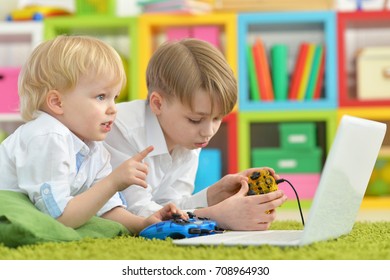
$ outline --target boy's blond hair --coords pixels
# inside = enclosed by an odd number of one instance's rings
[[[147,69],[147,79],[148,95],[155,91],[161,94],[170,101],[176,98],[182,103],[192,108],[193,95],[199,90],[203,90],[210,95],[211,104],[213,109],[215,104],[220,104],[223,115],[227,115],[234,107],[237,101],[237,82],[233,72],[222,53],[210,43],[196,39],[182,39],[184,40],[166,42],[157,49],[150,60]]]
[[[55,90],[62,91],[72,89],[76,86],[79,80],[83,75],[87,75],[93,78],[105,77],[106,76],[110,77],[114,83],[122,84],[123,88],[126,83],[126,75],[121,58],[114,48],[96,38],[85,36],[70,36],[62,35],[50,40],[46,41],[40,44],[32,53],[21,70],[18,83],[18,88],[20,100],[20,110],[22,118],[26,121],[35,119],[39,110],[41,110],[46,98],[47,93],[51,90]]]

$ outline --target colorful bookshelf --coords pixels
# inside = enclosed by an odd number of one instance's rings
[[[334,12],[330,11],[320,12],[284,12],[256,13],[238,14],[238,43],[239,79],[240,111],[271,110],[302,110],[325,109],[335,109],[337,106],[337,78],[336,55],[336,37],[335,20],[336,16]],[[302,42],[307,41],[324,45],[326,50],[324,82],[323,92],[321,98],[313,100],[277,100],[270,102],[251,100],[249,92],[249,76],[246,55],[247,44],[252,42],[261,36],[268,54],[273,45],[279,44],[283,44],[288,46],[288,63],[289,67],[288,72],[291,77],[295,60],[297,58],[299,46]]]

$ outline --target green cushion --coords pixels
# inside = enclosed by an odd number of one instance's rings
[[[50,241],[73,241],[88,237],[93,238],[109,238],[124,234],[129,234],[128,230],[122,225],[116,222],[95,216],[89,220],[86,224],[77,229],[73,229],[65,226],[50,216],[41,212],[34,206],[26,195],[21,193],[1,190],[0,193],[0,242],[10,247],[16,247],[21,245],[32,244]]]

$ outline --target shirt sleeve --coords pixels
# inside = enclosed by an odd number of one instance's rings
[[[94,184],[106,177],[112,172],[112,168],[110,162],[110,155],[107,151],[102,145],[99,150],[100,150],[100,154],[99,158],[101,161],[100,163],[101,167],[100,171],[96,175],[95,179],[93,183]],[[114,208],[119,206],[120,207],[126,207],[126,202],[118,192],[114,196],[109,199],[101,209],[97,212],[97,216],[100,216]]]
[[[70,169],[75,167],[75,159],[72,163],[71,157],[75,153],[71,151],[69,143],[64,135],[54,134],[34,136],[27,144],[27,147],[16,156],[16,161],[18,173],[18,186],[27,193],[30,199],[39,210],[52,216],[57,219],[62,213],[67,203],[73,198],[70,194],[70,186],[69,177]]]

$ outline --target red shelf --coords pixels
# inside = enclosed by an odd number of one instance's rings
[[[237,131],[237,112],[233,111],[224,118],[220,128],[216,135],[212,139],[208,147],[211,148],[216,148],[221,150],[222,156],[222,176],[238,172],[238,150],[237,145],[238,140]]]
[[[356,90],[353,85],[356,79],[352,76],[348,77],[349,73],[347,67],[348,62],[347,59],[347,48],[346,35],[347,31],[352,29],[385,27],[390,29],[390,11],[358,11],[356,12],[345,12],[337,13],[337,29],[338,51],[338,65],[339,105],[341,107],[367,107],[372,106],[376,107],[381,106],[390,106],[390,98],[385,100],[358,100],[356,96]],[[368,45],[375,46],[375,42],[364,42]],[[390,45],[390,39],[389,37],[387,45]]]

